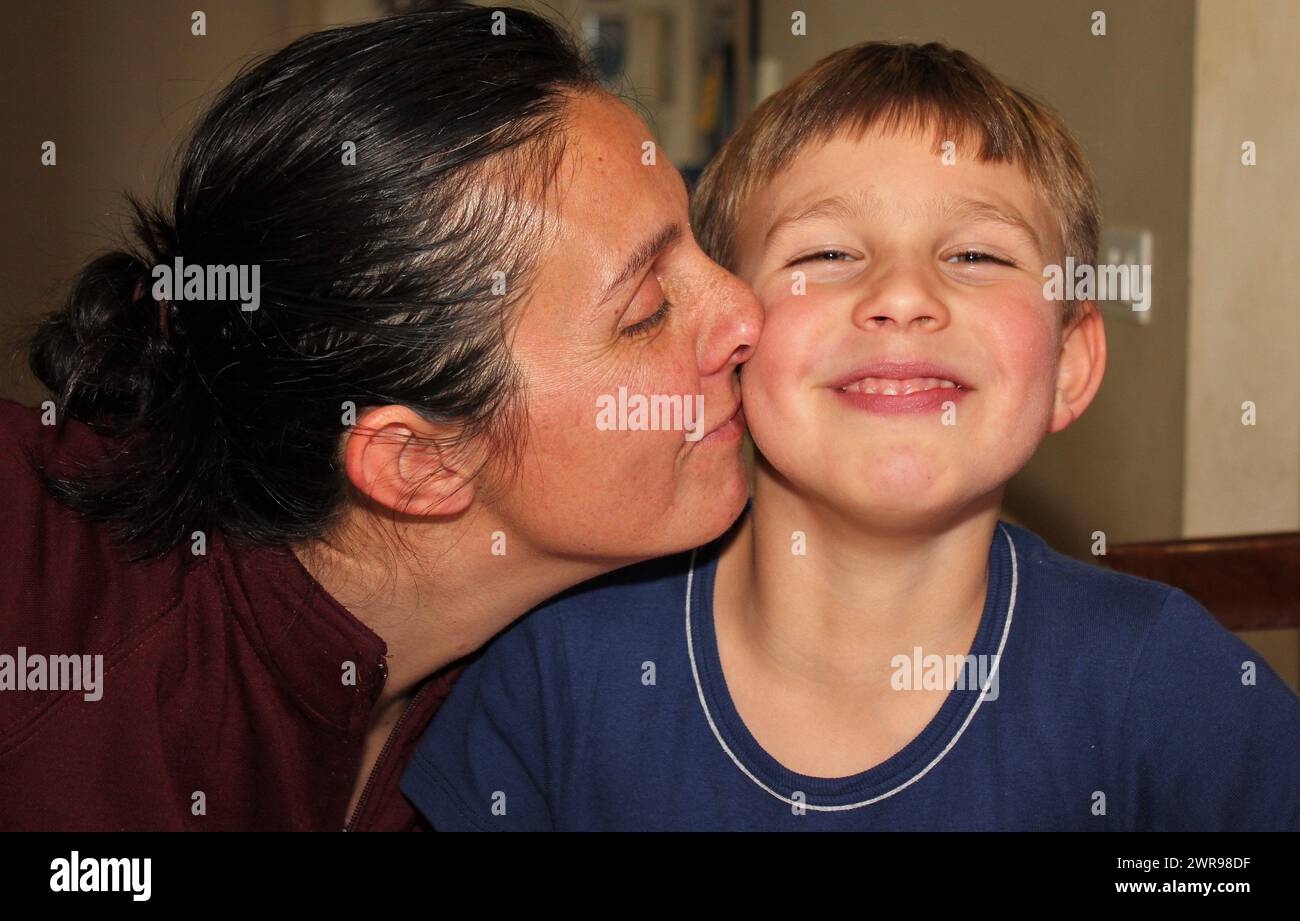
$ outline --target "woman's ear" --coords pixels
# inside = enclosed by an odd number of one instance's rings
[[[458,514],[468,508],[474,498],[474,483],[463,452],[453,450],[455,430],[429,422],[409,408],[398,405],[388,405],[365,410],[345,437],[344,460],[347,476],[355,488],[375,502],[398,513],[420,516],[446,516]]]
[[[1091,403],[1100,386],[1105,370],[1107,351],[1103,321],[1099,310],[1093,301],[1084,301],[1081,305],[1081,313],[1064,335],[1058,368],[1055,401],[1049,431],[1053,433],[1063,430],[1076,420]]]

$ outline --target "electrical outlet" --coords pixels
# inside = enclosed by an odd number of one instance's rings
[[[1134,285],[1141,279],[1149,280],[1154,274],[1152,267],[1152,234],[1149,230],[1117,227],[1109,227],[1102,230],[1098,252],[1099,268],[1108,266],[1125,267]],[[1098,298],[1096,302],[1103,315],[1145,325],[1151,323],[1151,307],[1154,302],[1150,285],[1145,285],[1139,298],[1120,299],[1114,298]]]

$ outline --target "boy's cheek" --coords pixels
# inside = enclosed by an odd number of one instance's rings
[[[780,348],[779,342],[787,341],[781,328],[765,321],[764,332],[759,344],[749,361],[743,366],[741,374],[742,399],[746,407],[747,419],[752,428],[755,416],[772,413],[783,391],[788,392],[795,382],[793,350]]]
[[[989,329],[988,352],[994,362],[1003,393],[997,403],[1001,408],[997,414],[1006,416],[1007,438],[1034,438],[1034,448],[1047,429],[1054,402],[1060,342],[1059,319],[1060,304],[1028,300],[1005,312],[1002,321]]]
[[[790,351],[797,345],[802,348],[810,341],[833,334],[842,339],[851,332],[846,326],[836,330],[830,329],[839,313],[837,303],[833,297],[817,292],[794,293],[789,285],[778,279],[767,283],[754,291],[764,311],[764,330],[755,353],[763,351],[766,345],[770,350]]]
[[[985,325],[987,353],[997,364],[1001,376],[1019,386],[1040,389],[1054,380],[1060,344],[1060,305],[1043,299],[1040,292],[1014,292],[983,313],[994,320]]]
[[[777,396],[784,394],[792,396],[819,382],[826,374],[826,360],[829,353],[840,350],[848,330],[835,328],[835,303],[829,299],[811,294],[796,295],[788,291],[774,291],[770,289],[757,292],[765,311],[763,333],[751,358],[742,371],[742,381],[750,388]]]
[[[810,363],[817,354],[813,347],[819,337],[816,308],[805,297],[774,294],[769,290],[757,292],[765,311],[763,332],[753,354],[741,371],[742,396],[751,430],[783,426],[791,422],[794,411],[792,404],[806,387],[806,379],[811,374]],[[825,331],[820,331],[820,340],[826,342]]]

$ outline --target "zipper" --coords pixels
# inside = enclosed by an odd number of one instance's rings
[[[369,774],[357,803],[344,825],[342,831],[347,832],[351,830],[356,820],[362,813],[380,771],[384,765],[391,748],[398,737],[401,728],[417,703],[431,682],[427,682],[416,693],[404,709],[388,735],[377,759]],[[381,658],[379,665],[385,684],[388,674],[387,663]]]

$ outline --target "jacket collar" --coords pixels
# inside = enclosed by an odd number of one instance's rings
[[[288,548],[241,546],[235,553],[225,537],[216,534],[209,546],[209,562],[213,565],[234,615],[269,669],[310,718],[341,733],[361,736],[369,725],[372,709],[382,690],[386,674],[384,641],[337,601],[315,579]]]

